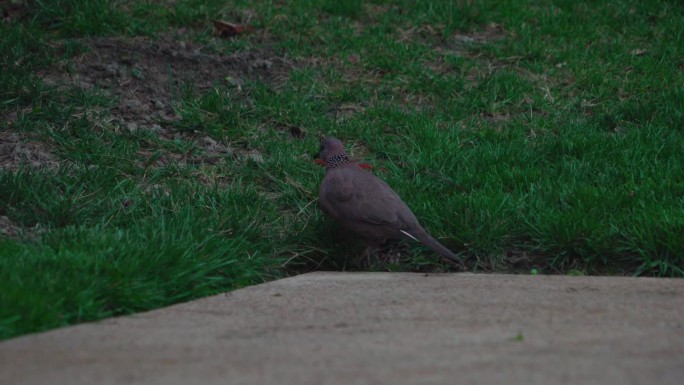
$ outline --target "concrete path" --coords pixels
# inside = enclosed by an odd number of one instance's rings
[[[257,385],[398,384],[684,384],[684,280],[667,279],[457,274],[443,275],[371,273],[314,273],[277,281],[155,311],[28,336],[0,343],[0,384],[165,384],[253,384]]]

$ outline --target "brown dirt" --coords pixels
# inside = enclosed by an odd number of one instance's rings
[[[112,116],[112,121],[132,131],[143,129],[161,130],[168,123],[178,119],[174,109],[179,98],[178,94],[188,87],[192,87],[196,92],[211,89],[214,84],[227,84],[241,91],[242,85],[251,80],[260,80],[271,83],[283,81],[292,65],[285,59],[265,50],[247,51],[224,55],[208,52],[208,49],[179,37],[167,36],[154,40],[144,37],[126,38],[110,37],[81,40],[88,52],[71,61],[70,71],[43,73],[46,83],[67,84],[87,89],[97,88],[106,90],[117,98],[118,102],[109,112]]]
[[[56,158],[52,153],[51,148],[48,144],[40,142],[31,138],[24,134],[4,131],[0,131],[0,170],[15,171],[23,165],[38,168],[46,167],[51,168],[56,167],[58,163]]]
[[[268,47],[267,36],[260,37],[266,48],[223,54],[211,46],[188,41],[182,29],[153,39],[145,37],[102,37],[75,41],[85,52],[68,61],[37,73],[46,85],[99,91],[113,97],[115,104],[106,111],[84,111],[97,121],[97,129],[125,130],[129,132],[148,131],[155,133],[160,142],[148,141],[138,153],[141,166],[163,167],[171,163],[215,166],[227,157],[246,162],[263,162],[263,156],[254,150],[235,148],[219,138],[214,139],[205,134],[176,130],[173,123],[180,118],[176,113],[181,94],[202,94],[217,84],[231,88],[231,96],[238,98],[248,97],[243,85],[251,81],[261,81],[276,87],[287,79],[293,64]],[[24,165],[34,168],[56,168],[60,160],[54,155],[50,144],[28,134],[11,132],[11,128],[21,111],[14,111],[2,118],[9,129],[0,132],[0,170],[15,171]],[[185,143],[191,143],[192,150],[179,155],[161,144],[166,140],[181,140]],[[12,236],[16,235],[18,227],[10,224],[2,221],[2,233]],[[296,138],[305,134],[296,127],[284,127]],[[197,180],[213,179],[202,173]]]
[[[52,152],[51,146],[31,138],[26,134],[0,131],[0,171],[7,171],[12,172],[16,171],[22,167],[29,167],[37,169],[47,168],[52,170],[58,166],[58,160]],[[11,238],[27,237],[30,238],[37,233],[38,228],[29,228],[18,225],[5,215],[0,215],[0,236],[5,236]]]
[[[13,238],[18,236],[21,232],[21,227],[16,225],[6,216],[0,215],[0,235],[4,235]]]
[[[10,238],[27,240],[31,241],[35,239],[42,233],[44,229],[38,224],[32,227],[22,226],[14,222],[8,217],[4,215],[0,215],[0,237],[3,236]]]
[[[286,58],[267,48],[223,54],[215,53],[218,50],[186,40],[182,30],[152,39],[145,37],[106,37],[78,40],[86,52],[60,67],[48,69],[39,74],[46,84],[104,91],[115,98],[116,104],[106,112],[108,126],[134,133],[138,131],[149,131],[155,133],[162,140],[181,140],[186,143],[191,142],[195,150],[188,154],[175,154],[166,149],[161,156],[154,155],[159,144],[149,143],[139,154],[142,162],[157,167],[162,167],[170,163],[216,164],[227,156],[234,156],[239,159],[261,162],[261,155],[252,151],[237,149],[201,134],[174,129],[174,122],[180,119],[177,113],[181,96],[188,93],[200,94],[209,90],[215,85],[229,86],[233,91],[230,96],[237,98],[248,97],[242,86],[251,81],[261,81],[276,87],[288,77],[293,64]],[[303,137],[303,132],[288,128],[294,137]]]
[[[215,164],[231,154],[242,159],[261,161],[261,155],[234,148],[227,143],[190,132],[180,132],[174,128],[174,122],[180,119],[177,109],[181,94],[189,88],[195,93],[201,93],[211,89],[216,84],[232,87],[234,98],[248,97],[242,86],[249,81],[263,81],[276,87],[286,79],[295,64],[271,49],[263,48],[226,54],[217,53],[215,49],[192,42],[182,29],[153,39],[146,37],[105,37],[77,40],[85,52],[63,65],[45,70],[38,74],[46,84],[104,91],[115,98],[116,104],[98,117],[107,116],[105,125],[131,132],[142,131],[153,131],[163,140],[181,140],[193,143],[196,150],[188,154],[174,154],[166,151],[160,156],[155,155],[157,145],[150,143],[150,148],[140,151],[141,161],[159,167],[172,163]],[[498,24],[491,24],[481,31],[441,38],[442,27],[425,26],[400,31],[400,38],[440,41],[435,49],[440,55],[437,61],[425,63],[437,73],[449,70],[442,59],[446,55],[470,55],[469,48],[472,44],[482,43],[502,38],[506,32]],[[57,165],[58,159],[51,153],[49,145],[24,138],[20,135],[0,132],[0,169],[16,170],[22,163],[37,167]],[[381,73],[359,70],[360,57],[353,55],[343,60],[334,57],[324,59],[306,58],[298,61],[298,65],[313,66],[331,64],[343,71],[351,81],[381,82]],[[363,114],[371,102],[367,105],[345,104],[331,106],[328,115],[339,121],[345,121],[358,114]],[[432,104],[430,98],[407,94],[402,100],[404,105],[419,106]],[[288,132],[295,138],[302,138],[306,133],[298,127],[276,124],[276,128]],[[11,121],[17,119],[15,114],[7,118]]]

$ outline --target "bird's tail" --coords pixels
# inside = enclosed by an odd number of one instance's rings
[[[421,243],[425,246],[429,248],[441,256],[450,260],[462,266],[463,266],[463,263],[458,256],[451,251],[426,232],[424,231],[416,231],[412,234],[404,230],[400,230],[403,234],[412,239]]]

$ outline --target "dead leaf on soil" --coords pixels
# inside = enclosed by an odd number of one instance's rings
[[[638,48],[631,51],[630,52],[631,55],[636,56],[641,56],[645,55],[648,51],[645,49]]]
[[[239,156],[241,160],[246,161],[251,161],[259,164],[264,163],[264,158],[262,154],[258,151],[254,150],[250,151],[245,151],[240,153]]]
[[[486,111],[482,111],[481,113],[480,111],[480,117],[489,122],[495,124],[506,122],[510,120],[511,118],[510,114],[506,113],[494,113]]]
[[[360,60],[360,56],[357,54],[351,54],[347,56],[347,59],[348,63],[353,64],[359,64]]]
[[[351,118],[356,114],[363,113],[365,112],[365,107],[352,103],[343,103],[329,110],[329,115],[333,117],[338,121],[343,121],[347,120]]]
[[[253,27],[248,25],[236,24],[220,20],[212,20],[213,24],[213,35],[221,37],[231,37],[248,32],[252,32],[256,29]]]
[[[458,43],[485,43],[493,41],[499,40],[505,37],[508,32],[504,28],[501,24],[495,23],[489,23],[484,30],[476,31],[470,33],[464,34],[456,34],[453,36],[454,40]]]

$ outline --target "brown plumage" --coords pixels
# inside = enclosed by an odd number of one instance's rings
[[[412,212],[393,189],[372,173],[363,169],[347,155],[341,142],[333,137],[321,140],[321,147],[318,157],[325,162],[326,173],[319,190],[319,205],[323,212],[344,227],[365,239],[367,245],[364,255],[368,259],[386,239],[410,238],[419,242],[428,247],[438,254],[456,263],[462,264],[458,257],[426,232]]]

